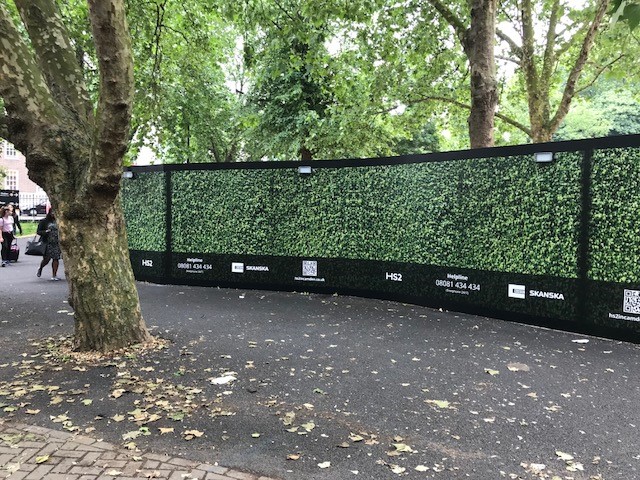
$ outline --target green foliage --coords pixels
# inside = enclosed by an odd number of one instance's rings
[[[396,261],[576,278],[579,207],[579,177],[581,154],[563,154],[552,165],[538,166],[528,157],[497,158],[373,167],[317,168],[311,176],[301,176],[293,169],[195,171],[173,173],[173,251],[202,253],[301,256]],[[195,211],[202,222],[192,222]]]
[[[565,140],[599,137],[611,135],[623,135],[640,133],[640,102],[634,98],[634,91],[622,82],[609,81],[596,88],[592,88],[576,101],[572,109],[554,139]]]
[[[131,156],[135,157],[139,148],[146,144],[156,151],[164,163],[219,162],[235,160],[237,151],[238,101],[225,84],[226,76],[223,66],[232,58],[235,33],[207,3],[194,0],[164,1],[130,2],[128,12],[136,60],[137,93],[134,114],[134,132]]]
[[[612,21],[614,23],[619,21],[628,23],[629,28],[632,32],[640,23],[640,3],[632,0],[613,0],[612,4],[612,8],[610,12],[612,16]]]
[[[166,251],[166,211],[165,188],[165,173],[148,172],[150,173],[137,173],[133,179],[123,179],[122,192],[122,200],[125,217],[129,248],[133,250],[140,250],[162,252]]]
[[[599,151],[594,154],[592,172],[592,212],[590,228],[590,278],[594,280],[617,282],[640,282],[640,243],[638,239],[638,212],[640,212],[640,148],[631,149],[616,149]]]

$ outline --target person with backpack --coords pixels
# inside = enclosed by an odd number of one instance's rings
[[[11,247],[14,237],[13,233],[14,231],[14,219],[9,208],[7,206],[0,208],[0,229],[2,233],[2,237],[0,240],[1,244],[1,258],[2,260],[1,267],[6,267],[9,263],[9,256]]]

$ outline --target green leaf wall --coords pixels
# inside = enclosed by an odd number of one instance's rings
[[[165,188],[165,174],[161,172],[150,172],[146,173],[136,173],[134,179],[123,179],[122,192],[122,200],[125,217],[129,248],[133,250],[140,250],[162,252],[166,250],[166,211]]]
[[[592,169],[592,198],[590,232],[590,264],[589,277],[593,280],[628,283],[633,282],[640,282],[640,148],[620,148],[596,151],[593,156]]]
[[[531,156],[450,161],[400,165],[332,168],[315,168],[313,175],[301,175],[294,169],[176,171],[172,173],[173,252],[299,256],[398,261],[575,278],[577,274],[578,231],[581,153],[559,154],[556,162],[543,166],[533,163]]]
[[[530,155],[381,166],[315,168],[312,175],[299,175],[296,168],[171,171],[172,203],[172,251],[181,252],[339,258],[405,262],[569,278],[578,278],[582,152],[557,153],[551,164],[535,164]],[[589,228],[589,280],[627,283],[640,281],[640,229],[638,222],[640,207],[640,148],[596,150],[592,158],[591,217]],[[165,172],[147,172],[124,181],[123,198],[130,249],[161,252],[165,250]]]

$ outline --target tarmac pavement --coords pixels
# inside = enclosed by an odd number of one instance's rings
[[[110,478],[102,467],[110,459],[85,453],[75,471],[53,472],[53,459],[67,460],[57,445],[45,463],[33,464],[44,452],[29,442],[54,444],[55,435],[65,434],[65,441],[101,448],[140,470],[140,478],[153,474],[144,461],[183,467],[174,458],[189,464],[175,478],[190,474],[220,475],[212,478],[343,479],[439,478],[444,479],[638,479],[640,463],[640,348],[636,345],[393,302],[329,295],[138,284],[142,308],[148,327],[167,343],[151,350],[126,352],[116,358],[77,362],[60,348],[60,339],[73,334],[73,313],[66,302],[67,282],[49,282],[50,266],[41,279],[35,276],[39,258],[21,256],[19,263],[0,270],[0,478],[18,463],[32,467],[52,466],[43,478],[74,478],[86,467],[88,478]],[[39,435],[38,439],[4,436],[13,427],[12,435]],[[222,469],[207,472],[201,465]]]

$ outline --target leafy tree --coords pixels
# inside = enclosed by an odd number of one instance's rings
[[[383,92],[373,80],[371,66],[365,59],[367,54],[357,49],[357,42],[352,34],[370,23],[377,1],[347,3],[335,0],[324,2],[305,0],[229,2],[225,7],[226,16],[234,22],[243,39],[243,62],[247,73],[243,91],[247,114],[242,123],[248,127],[243,136],[243,145],[248,157],[254,159],[333,158],[389,154],[393,144],[404,135],[401,121],[396,117],[382,114],[388,106],[380,101]]]
[[[75,345],[82,350],[111,350],[150,339],[141,315],[138,297],[129,259],[120,196],[122,160],[129,142],[129,128],[134,90],[132,53],[123,0],[88,0],[88,12],[96,55],[95,74],[99,81],[95,89],[98,94],[96,105],[91,100],[91,77],[81,66],[78,60],[82,53],[72,41],[55,0],[14,0],[22,22],[21,27],[5,2],[0,5],[0,91],[5,107],[0,135],[10,141],[25,155],[30,178],[46,191],[56,212],[60,230],[60,237],[70,289],[70,303],[75,311]]]
[[[634,98],[634,93],[622,82],[609,81],[589,89],[580,96],[553,139],[564,140],[598,137],[614,135],[640,134],[640,102]]]
[[[132,132],[133,148],[130,156],[135,156],[139,147],[147,142],[167,163],[210,162],[233,161],[238,149],[237,141],[238,103],[236,97],[226,86],[225,64],[229,62],[233,54],[236,32],[220,16],[211,3],[192,0],[151,0],[145,2],[129,1],[127,12],[131,27],[136,65],[136,95],[133,115],[134,125]]]
[[[529,119],[529,126],[519,126],[535,142],[549,141],[568,113],[572,101],[579,89],[579,82],[583,74],[599,33],[603,26],[606,12],[609,6],[609,0],[597,0],[586,8],[579,10],[572,10],[559,0],[539,4],[535,4],[532,0],[521,0],[511,5],[505,4],[503,13],[506,18],[517,19],[518,40],[498,29],[498,36],[509,49],[506,60],[518,66],[518,72],[522,77],[528,105]],[[561,87],[561,95],[557,98],[552,98],[556,87]],[[602,65],[603,72],[608,65]],[[544,35],[539,34],[544,28]]]
[[[395,145],[394,150],[398,155],[403,155],[429,153],[440,151],[440,141],[437,133],[435,124],[431,123],[427,123],[423,127],[410,138],[401,140]]]

